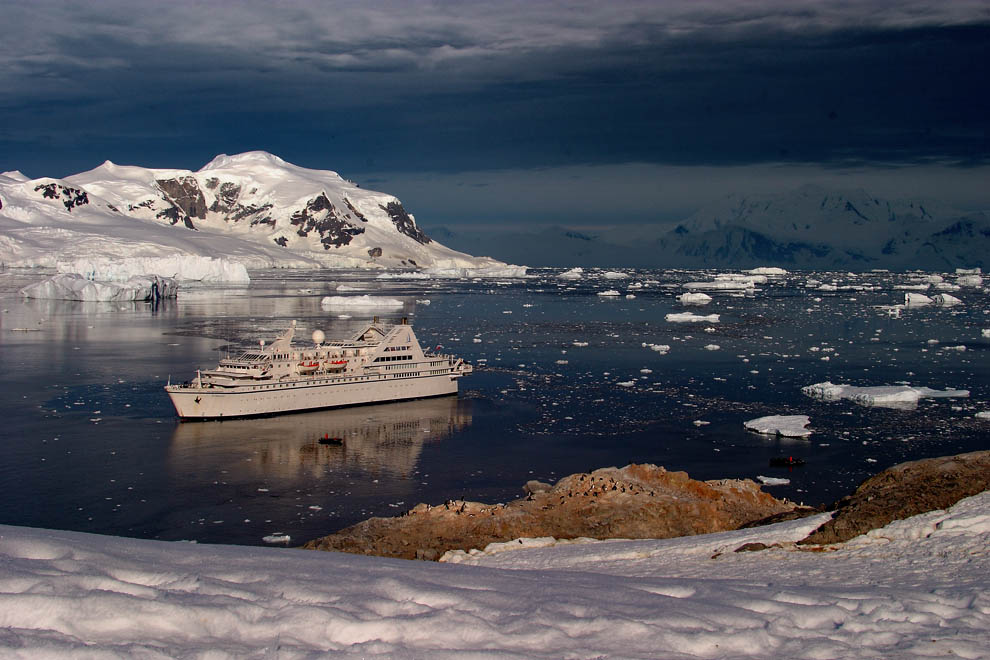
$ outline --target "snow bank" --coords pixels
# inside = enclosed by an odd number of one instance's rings
[[[676,299],[682,304],[689,304],[704,305],[708,304],[712,301],[712,297],[704,293],[696,292],[690,292],[679,295]]]
[[[458,555],[459,565],[384,559],[339,553],[172,543],[0,525],[0,650],[17,657],[250,657],[431,658],[714,658],[817,657],[840,658],[913,657],[984,657],[990,641],[990,605],[986,577],[990,572],[990,494],[983,493],[949,508],[893,523],[825,553],[797,551],[792,545],[828,518],[828,513],[764,527],[660,541],[525,540]],[[759,552],[732,552],[752,542],[776,547]]]
[[[921,398],[968,398],[969,390],[936,390],[925,387],[914,387],[906,385],[861,387],[824,382],[803,387],[801,392],[810,397],[828,401],[846,399],[867,407],[908,408],[914,408]]]
[[[401,308],[404,304],[402,300],[379,296],[363,295],[361,296],[327,296],[321,299],[321,307],[326,308],[342,307],[353,308]]]
[[[692,322],[708,322],[715,323],[719,322],[720,316],[719,314],[704,315],[699,315],[689,312],[681,312],[679,313],[670,313],[665,316],[665,320],[668,322],[687,323]]]
[[[133,276],[122,282],[106,282],[89,280],[76,273],[63,273],[51,277],[41,282],[29,285],[21,289],[20,293],[24,298],[109,302],[152,300],[156,296],[160,298],[176,298],[178,286],[176,280],[153,275]]]
[[[152,274],[184,281],[245,283],[251,281],[244,264],[229,259],[192,255],[162,257],[131,257],[109,258],[104,257],[82,258],[56,262],[56,270],[61,273],[79,273],[88,279],[106,282],[111,281],[124,281],[136,275]]]
[[[744,422],[744,428],[764,435],[778,435],[786,437],[807,437],[813,432],[806,427],[810,422],[810,418],[805,415],[771,415]]]

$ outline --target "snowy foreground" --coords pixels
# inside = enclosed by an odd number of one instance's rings
[[[5,657],[248,657],[437,658],[694,658],[784,657],[789,658],[990,657],[990,491],[949,508],[898,522],[825,552],[798,551],[786,543],[802,538],[828,515],[751,530],[669,540],[574,543],[506,551],[507,543],[473,555],[459,553],[460,564],[423,563],[310,551],[169,543],[0,526],[0,653]],[[735,553],[739,545],[784,542],[784,548]]]

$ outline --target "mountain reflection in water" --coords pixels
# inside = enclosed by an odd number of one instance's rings
[[[329,410],[298,414],[217,422],[193,422],[177,424],[172,437],[168,463],[182,470],[187,464],[222,463],[230,480],[272,480],[310,476],[318,478],[329,469],[406,478],[414,472],[424,443],[442,441],[471,424],[470,402],[460,400],[456,395],[431,399]],[[324,438],[341,439],[341,444],[324,444],[319,441]]]

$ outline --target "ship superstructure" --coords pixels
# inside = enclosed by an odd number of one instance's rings
[[[452,355],[424,352],[411,326],[404,321],[395,325],[383,325],[376,319],[349,339],[326,341],[323,331],[314,331],[312,347],[293,346],[296,322],[270,344],[260,343],[258,349],[246,351],[235,357],[220,360],[216,368],[197,372],[195,380],[182,384],[169,384],[164,387],[181,419],[214,419],[276,414],[363,404],[439,396],[457,393],[459,379],[473,371],[472,366]]]

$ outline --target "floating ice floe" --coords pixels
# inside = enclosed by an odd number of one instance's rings
[[[810,418],[805,415],[773,415],[762,417],[744,422],[744,428],[765,435],[777,435],[785,437],[807,437],[813,432],[806,427],[810,422]]]
[[[670,350],[670,345],[649,343],[644,342],[642,345],[644,348],[648,348],[652,350],[661,354],[667,354]]]
[[[982,329],[981,332],[981,336],[985,338],[990,338],[990,329]]]
[[[959,286],[978,287],[982,286],[983,282],[983,278],[979,275],[965,275],[957,277],[956,282]]]
[[[403,302],[397,299],[378,296],[363,295],[361,296],[330,296],[324,297],[321,301],[321,306],[325,308],[340,307],[356,307],[354,308],[369,307],[398,308],[403,307]]]
[[[630,277],[627,273],[615,271],[607,271],[602,274],[602,278],[613,280],[622,279],[626,279]]]
[[[871,407],[901,408],[907,409],[916,407],[919,400],[923,398],[969,398],[969,391],[952,389],[936,390],[926,387],[914,387],[906,385],[886,386],[870,386],[862,387],[824,382],[802,387],[802,393],[812,398],[829,401],[847,399],[864,406]]]
[[[690,291],[707,290],[726,291],[744,291],[756,288],[753,279],[718,279],[720,280],[705,282],[688,282],[682,285],[684,288]]]
[[[630,388],[634,386],[636,384],[635,381],[623,381],[621,382],[617,382],[616,385],[622,387],[626,388]]]
[[[704,305],[708,304],[712,301],[712,297],[704,293],[698,292],[688,292],[678,296],[677,299],[681,304],[689,304]]]
[[[983,411],[975,413],[975,418],[979,419],[990,420],[990,411]]]
[[[282,543],[287,544],[291,541],[291,537],[287,534],[281,533],[275,533],[270,535],[266,536],[262,539],[265,543],[274,544]]]
[[[597,293],[598,296],[607,297],[617,297],[621,295],[619,291],[613,290],[602,291]]]
[[[714,344],[709,344],[704,347],[706,351],[707,350],[712,351],[716,351],[721,349],[720,345]]]
[[[709,322],[716,323],[720,321],[720,314],[703,315],[699,315],[689,312],[681,312],[679,313],[670,313],[665,316],[665,320],[668,322],[684,323],[701,322]]]
[[[558,279],[571,280],[578,280],[582,278],[584,271],[581,267],[576,267],[557,275]]]
[[[757,480],[762,484],[766,486],[770,486],[789,485],[791,480],[784,478],[770,477],[761,475],[757,475]]]
[[[133,276],[125,281],[118,282],[90,280],[77,273],[63,273],[51,277],[41,282],[29,285],[21,289],[20,293],[24,298],[108,302],[139,301],[176,297],[178,285],[175,279],[151,275]]]

